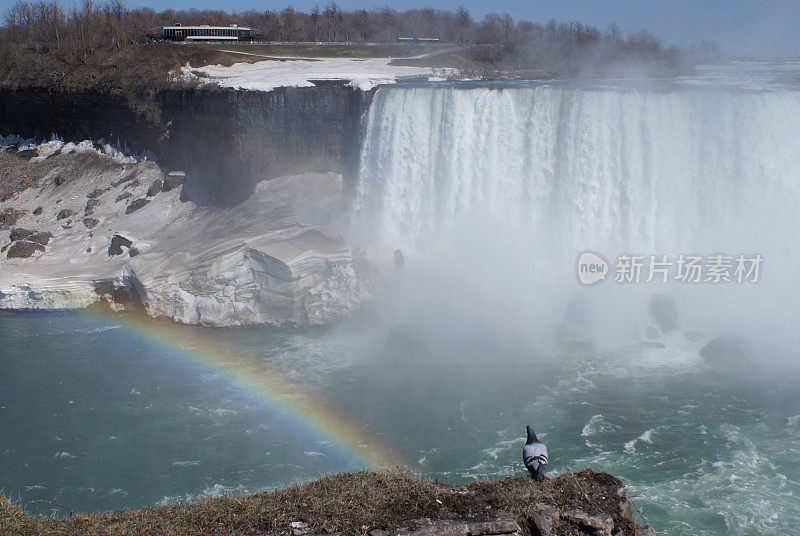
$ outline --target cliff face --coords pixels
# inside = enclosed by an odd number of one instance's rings
[[[169,89],[156,96],[161,120],[147,118],[121,97],[99,94],[72,94],[30,90],[0,90],[0,132],[44,139],[55,133],[67,140],[100,139],[123,144],[137,151],[149,150],[157,155],[161,166],[189,171],[192,178],[186,187],[189,196],[202,203],[229,205],[240,202],[252,193],[255,184],[262,180],[295,173],[334,171],[348,177],[354,176],[358,158],[361,118],[371,102],[372,93],[350,88],[339,82],[326,82],[312,88],[280,88],[267,92],[226,90],[212,87]]]

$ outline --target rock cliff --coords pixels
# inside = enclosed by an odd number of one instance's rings
[[[39,145],[20,143],[0,147],[0,166],[17,188],[0,203],[5,235],[0,235],[0,309],[57,309],[82,308],[102,300],[115,308],[141,307],[152,317],[165,317],[181,323],[221,326],[258,324],[285,325],[317,325],[330,323],[357,307],[362,298],[349,244],[324,224],[342,218],[347,207],[341,174],[308,174],[277,178],[259,183],[247,200],[231,208],[204,206],[186,200],[181,173],[165,174],[153,161],[138,161],[87,142],[76,144],[54,141]]]

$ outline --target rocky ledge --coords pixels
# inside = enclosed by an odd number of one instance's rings
[[[220,326],[267,324],[276,326],[328,324],[353,310],[365,298],[349,244],[329,224],[343,219],[346,206],[341,175],[330,173],[281,177],[260,183],[250,198],[231,209],[195,205],[185,189],[186,174],[175,171],[165,173],[152,161],[127,156],[102,143],[66,144],[57,140],[38,145],[17,139],[0,147],[0,167],[6,175],[0,211],[0,230],[8,233],[6,241],[0,236],[0,309],[23,310],[79,309],[103,301],[116,310],[139,308],[153,317],[165,317],[181,323]]]
[[[643,523],[637,523],[632,514],[632,504],[626,493],[626,486],[613,476],[588,470],[569,472],[538,483],[526,477],[515,477],[492,481],[480,481],[464,486],[452,486],[395,472],[354,472],[327,476],[315,481],[270,492],[209,498],[193,502],[119,512],[40,519],[29,516],[20,506],[0,497],[0,533],[36,536],[77,534],[141,536],[155,534],[188,535],[230,535],[443,536],[620,536],[655,536],[655,531]]]

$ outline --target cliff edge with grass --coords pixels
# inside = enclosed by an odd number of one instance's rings
[[[626,486],[613,476],[587,469],[576,473],[568,471],[554,478],[536,482],[526,477],[511,477],[493,481],[478,481],[465,486],[453,486],[423,479],[400,472],[363,472],[342,473],[278,490],[244,495],[232,495],[133,510],[73,516],[66,505],[56,505],[65,517],[35,518],[27,514],[22,506],[0,496],[0,534],[13,536],[120,535],[130,536],[161,535],[242,535],[435,536],[555,536],[559,535],[630,536],[655,536],[655,531],[646,525],[626,494]]]

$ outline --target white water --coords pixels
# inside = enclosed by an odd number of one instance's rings
[[[514,287],[506,290],[519,301],[534,293],[540,303],[548,290],[576,292],[575,260],[581,251],[594,249],[612,262],[619,254],[664,255],[762,254],[764,261],[763,276],[758,285],[727,287],[725,294],[712,286],[670,285],[672,294],[688,294],[704,308],[712,301],[717,310],[706,315],[711,319],[735,310],[742,314],[725,320],[773,332],[777,323],[796,316],[798,309],[786,307],[785,293],[799,290],[796,279],[800,250],[794,236],[800,201],[800,91],[783,87],[759,91],[674,83],[618,86],[565,83],[470,87],[435,86],[379,89],[370,108],[361,158],[357,202],[361,217],[386,245],[429,259],[448,247],[451,265],[483,265],[475,287],[485,286],[487,272],[496,281],[514,279]],[[598,293],[613,302],[632,290],[605,281]],[[533,273],[553,283],[552,288],[519,287],[520,280]],[[796,331],[787,324],[783,334]],[[663,291],[651,286],[646,293]]]
[[[377,212],[383,238],[408,248],[433,232],[449,229],[468,216],[501,218],[537,235],[555,237],[568,247],[621,248],[670,251],[710,235],[724,227],[754,222],[759,229],[782,220],[800,207],[800,91],[742,92],[682,89],[656,90],[566,88],[542,85],[533,87],[456,89],[427,87],[379,90],[370,111],[360,170],[359,201],[363,208]]]

